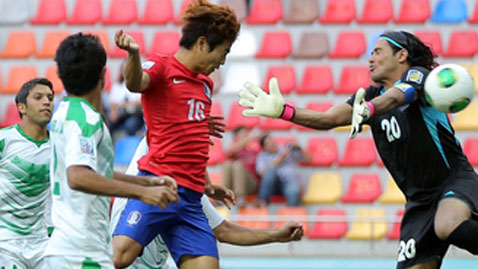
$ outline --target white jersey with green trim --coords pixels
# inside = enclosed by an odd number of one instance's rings
[[[71,166],[86,166],[102,176],[113,178],[113,146],[110,134],[99,112],[85,99],[77,97],[65,97],[59,104],[58,109],[53,116],[51,124],[51,158],[50,169],[52,200],[52,221],[55,228],[44,255],[64,255],[83,256],[92,258],[99,257],[112,257],[111,237],[108,230],[109,226],[109,213],[110,197],[95,195],[71,189],[68,183],[67,174],[67,168]]]
[[[26,135],[17,124],[0,130],[0,240],[5,240],[29,237],[47,237],[47,231],[44,222],[44,216],[46,209],[47,200],[50,194],[49,170],[50,144],[48,139],[42,140],[36,140]]]

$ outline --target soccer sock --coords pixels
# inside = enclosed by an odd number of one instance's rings
[[[467,250],[474,255],[478,255],[478,221],[472,220],[466,220],[459,225],[449,236],[447,240],[449,244],[450,243],[456,246]]]

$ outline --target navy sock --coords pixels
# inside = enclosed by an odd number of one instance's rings
[[[463,249],[467,250],[474,255],[478,255],[478,221],[472,220],[466,220],[459,225],[448,237],[447,242],[456,246]]]

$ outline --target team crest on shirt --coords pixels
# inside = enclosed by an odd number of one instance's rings
[[[132,226],[138,224],[142,217],[142,215],[139,211],[135,210],[135,211],[130,212],[129,216],[128,214],[127,222],[129,226]]]
[[[149,69],[154,66],[155,62],[151,61],[147,61],[145,62],[141,65],[142,69]]]
[[[208,84],[204,83],[204,89],[206,97],[210,100],[211,100],[211,89],[206,85]]]
[[[94,155],[94,146],[92,141],[86,138],[82,137],[80,137],[80,148],[81,152],[91,155]]]
[[[417,70],[409,70],[407,74],[406,81],[415,82],[418,84],[421,84],[424,76],[423,73]]]

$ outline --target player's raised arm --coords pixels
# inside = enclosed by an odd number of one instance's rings
[[[139,46],[133,38],[125,33],[120,28],[115,34],[115,42],[118,47],[128,52],[128,55],[122,71],[125,79],[127,88],[133,92],[141,92],[145,90],[148,86],[150,82],[150,78],[148,74],[142,71],[141,64],[141,59],[139,50]]]

